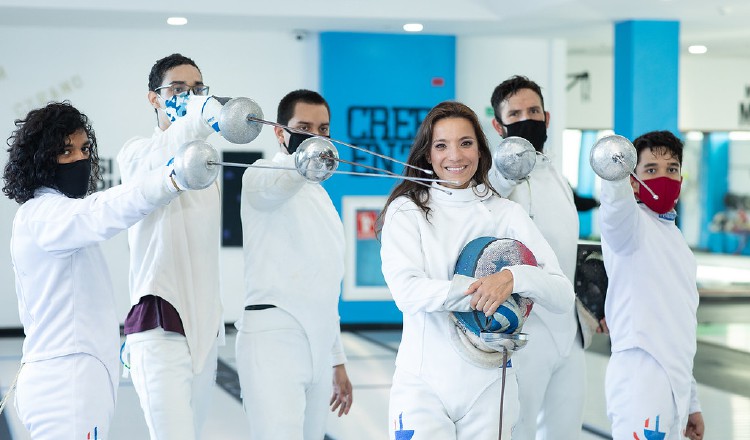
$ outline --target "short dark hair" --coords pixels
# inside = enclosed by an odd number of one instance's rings
[[[644,134],[635,139],[633,143],[637,154],[637,164],[640,160],[640,154],[644,149],[648,149],[657,154],[668,154],[677,159],[682,166],[684,144],[680,139],[675,136],[671,131],[652,131]]]
[[[22,204],[34,197],[34,191],[43,186],[52,186],[58,165],[58,155],[63,152],[68,137],[80,130],[84,130],[90,141],[91,174],[88,187],[88,194],[96,191],[98,183],[101,179],[96,137],[87,117],[68,102],[53,102],[42,108],[30,111],[25,118],[15,120],[16,128],[7,140],[9,159],[4,168],[3,178],[4,182],[3,193],[11,199]]]
[[[326,108],[330,117],[330,108],[326,100],[317,92],[305,89],[299,89],[291,92],[284,96],[279,103],[277,113],[277,124],[287,125],[294,115],[294,110],[297,103],[299,102],[316,105],[324,105]]]
[[[158,60],[152,67],[150,73],[149,72],[148,85],[149,91],[154,91],[161,86],[167,71],[175,67],[183,65],[190,65],[196,68],[200,73],[200,70],[193,60],[178,53],[173,54]]]
[[[523,89],[529,89],[535,92],[540,98],[542,106],[542,110],[544,111],[544,100],[540,86],[535,82],[525,76],[515,75],[499,84],[494,90],[491,97],[491,103],[495,117],[498,121],[502,123],[500,109],[500,104],[508,99]]]

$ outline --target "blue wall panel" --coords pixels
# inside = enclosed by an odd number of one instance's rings
[[[370,34],[328,32],[320,35],[321,94],[328,100],[331,110],[331,136],[335,139],[356,145],[378,153],[405,161],[417,127],[431,107],[442,101],[455,98],[455,38],[450,36]],[[343,218],[342,199],[348,196],[386,196],[397,181],[392,179],[342,175],[335,175],[323,184]],[[401,314],[392,301],[349,301],[345,291],[340,306],[342,323],[389,323],[402,322]],[[368,254],[360,257],[356,279],[368,284],[383,282],[380,273],[379,245],[376,241],[359,239],[354,235],[345,238],[358,241],[355,248]],[[380,168],[402,174],[402,165],[337,144],[342,159]],[[338,169],[347,171],[372,172],[362,167],[341,164]]]

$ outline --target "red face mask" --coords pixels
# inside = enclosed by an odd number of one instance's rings
[[[659,177],[651,179],[643,181],[659,198],[655,200],[651,193],[642,185],[639,186],[638,198],[649,208],[659,214],[664,214],[672,210],[676,205],[680,193],[682,180],[675,180],[668,177]]]

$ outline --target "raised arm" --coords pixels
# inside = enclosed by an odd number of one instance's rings
[[[296,194],[308,182],[300,173],[295,170],[248,168],[243,175],[242,184],[242,201],[259,210],[272,210]],[[294,155],[279,155],[274,161],[262,160],[256,161],[253,165],[266,166],[278,166],[288,168],[295,168]]]
[[[627,252],[635,243],[634,237],[638,224],[638,208],[629,179],[628,177],[614,181],[602,180],[599,213],[599,219],[601,234],[613,251],[618,252]]]
[[[74,252],[79,249],[107,239],[136,223],[158,207],[165,205],[179,194],[170,177],[171,168],[162,165],[161,169],[150,171],[142,179],[101,191],[82,199],[74,199],[61,196],[52,190],[47,190],[39,196],[40,200],[47,199],[49,203],[41,203],[30,213],[28,223],[40,247],[47,251],[63,256]]]
[[[117,160],[124,180],[141,175],[150,170],[163,166],[176,152],[185,143],[196,140],[204,140],[216,130],[209,124],[209,115],[213,115],[221,110],[221,105],[215,98],[207,96],[191,96],[185,116],[175,120],[167,130],[160,132],[151,140],[147,142],[142,140],[129,140],[118,153]]]

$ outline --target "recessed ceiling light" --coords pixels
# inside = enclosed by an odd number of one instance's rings
[[[750,140],[750,132],[746,131],[730,131],[729,134],[729,139],[732,140],[742,141],[746,141]]]
[[[178,26],[184,25],[188,22],[187,18],[183,17],[170,17],[166,20],[169,25]]]
[[[407,32],[421,32],[423,29],[423,25],[419,23],[408,23],[403,26],[403,30]]]
[[[688,47],[688,52],[692,54],[703,54],[707,52],[707,47],[703,45],[693,45]]]

